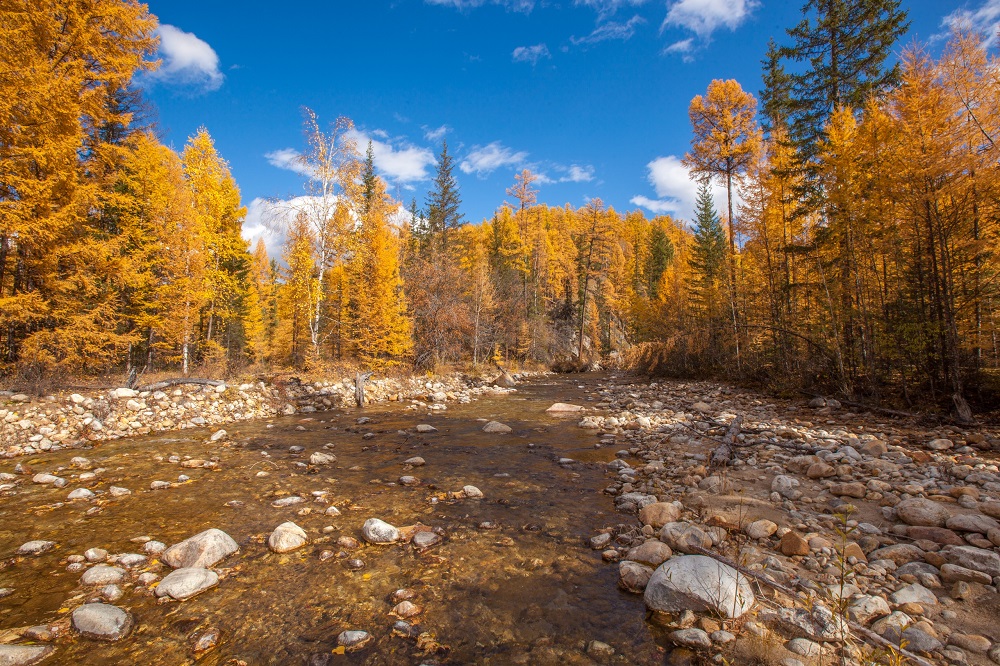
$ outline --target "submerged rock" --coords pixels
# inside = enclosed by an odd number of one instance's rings
[[[117,641],[127,636],[133,628],[133,619],[130,614],[118,607],[102,603],[83,604],[72,612],[72,625],[74,629],[84,636],[89,638],[106,641]]]
[[[4,645],[0,644],[0,666],[32,666],[39,663],[48,657],[55,651],[55,647],[49,646],[17,645]]]
[[[239,546],[228,534],[219,529],[211,528],[182,541],[172,546],[162,553],[162,559],[165,563],[174,568],[207,568],[213,566],[230,555],[238,552]]]
[[[178,601],[183,601],[217,585],[219,581],[218,575],[213,571],[203,568],[179,568],[164,577],[157,587],[156,592],[157,597],[169,596]]]
[[[372,544],[385,544],[394,543],[400,539],[400,533],[397,528],[377,518],[368,518],[362,527],[362,533],[364,540]]]
[[[289,521],[282,524],[275,528],[268,539],[268,545],[271,550],[276,553],[284,553],[293,551],[305,545],[308,541],[308,537],[304,530],[293,522]]]

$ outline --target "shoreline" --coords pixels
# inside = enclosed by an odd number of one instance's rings
[[[0,457],[11,458],[70,448],[88,447],[100,442],[152,433],[203,427],[222,426],[231,423],[313,412],[344,407],[354,403],[354,380],[349,378],[308,383],[294,382],[254,382],[220,386],[181,385],[165,391],[141,391],[125,388],[79,393],[62,392],[36,398],[23,394],[0,395]],[[455,375],[370,379],[366,385],[366,404],[409,401],[444,410],[446,401],[468,402],[485,393],[508,392],[512,389]]]

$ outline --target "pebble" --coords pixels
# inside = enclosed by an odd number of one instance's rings
[[[81,578],[80,584],[90,586],[100,586],[120,583],[124,581],[127,575],[125,570],[118,567],[103,565],[96,565],[85,572]]]
[[[371,640],[371,636],[368,632],[360,630],[347,630],[341,632],[338,636],[338,644],[345,647],[347,651],[351,652],[363,649]]]
[[[45,540],[34,540],[22,544],[16,551],[18,555],[31,555],[35,556],[43,554],[51,550],[56,547],[56,542]]]

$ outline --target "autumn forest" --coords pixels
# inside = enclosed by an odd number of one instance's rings
[[[155,66],[157,19],[134,0],[62,0],[54,3],[3,2],[0,113],[0,374],[10,380],[138,372],[219,373],[259,369],[319,370],[341,364],[382,372],[491,366],[572,369],[615,366],[652,374],[729,378],[782,390],[815,389],[894,406],[932,405],[961,414],[996,399],[1000,356],[1000,95],[999,64],[973,26],[956,26],[946,46],[900,45],[907,19],[897,0],[809,1],[810,14],[767,54],[760,81],[713,80],[688,106],[692,140],[684,164],[702,181],[695,220],[617,209],[599,199],[561,208],[537,203],[538,175],[521,170],[489,220],[465,219],[453,155],[442,144],[432,185],[423,197],[397,202],[376,170],[370,147],[353,142],[350,118],[322,118],[304,109],[303,196],[269,205],[267,223],[283,242],[279,257],[242,239],[246,209],[228,163],[203,127],[177,152],[162,143],[133,76]],[[709,183],[723,186],[725,198],[714,198]]]

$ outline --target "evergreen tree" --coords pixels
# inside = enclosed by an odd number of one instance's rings
[[[726,237],[719,217],[715,209],[713,197],[707,180],[703,180],[699,186],[696,208],[696,225],[694,235],[693,255],[691,265],[698,275],[698,284],[701,289],[710,289],[723,276],[726,256]]]
[[[645,272],[647,283],[647,289],[650,299],[656,299],[659,294],[660,281],[667,267],[672,260],[674,255],[673,245],[663,228],[658,224],[654,223],[649,233],[649,254],[646,261]]]
[[[440,244],[442,248],[447,248],[447,238],[449,230],[459,227],[463,220],[463,216],[460,212],[461,200],[459,194],[457,181],[453,173],[454,163],[452,156],[448,154],[447,142],[444,140],[438,161],[437,168],[433,189],[428,193],[426,202],[428,231],[433,239],[440,238]]]
[[[782,51],[772,39],[769,40],[767,54],[762,62],[763,68],[763,88],[760,92],[760,109],[763,117],[764,129],[770,134],[775,127],[787,125],[791,101],[792,78],[785,69],[782,63]]]
[[[372,202],[376,194],[376,184],[377,176],[375,170],[374,161],[373,144],[369,140],[367,148],[365,160],[362,167],[361,177],[362,189],[362,215],[367,215],[371,210],[372,206]]]
[[[806,17],[797,25],[787,31],[795,44],[781,49],[781,55],[798,63],[806,63],[807,67],[790,75],[791,88],[788,103],[791,137],[797,146],[803,162],[810,163],[817,155],[821,138],[830,116],[839,106],[861,109],[869,95],[883,93],[899,82],[899,65],[885,69],[884,64],[897,40],[909,27],[906,11],[900,9],[901,0],[808,0],[802,10]]]

